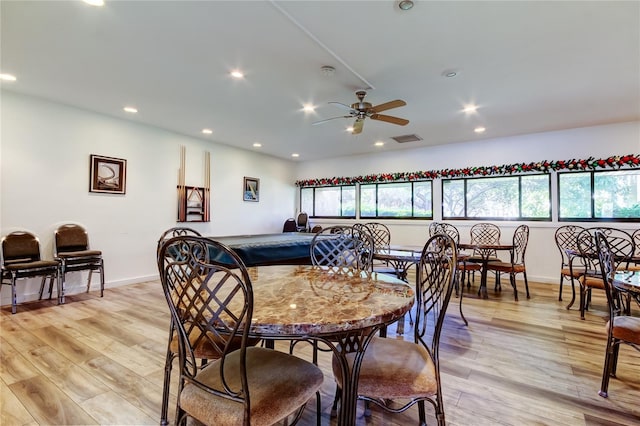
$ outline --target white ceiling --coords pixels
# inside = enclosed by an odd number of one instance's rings
[[[102,8],[75,1],[1,1],[1,72],[16,75],[15,83],[2,82],[3,89],[34,95],[93,111],[251,150],[254,142],[262,143],[261,152],[288,159],[295,151],[301,161],[386,150],[410,148],[634,120],[640,120],[640,1],[416,1],[413,10],[402,12],[393,1],[109,1]],[[411,120],[405,127],[367,119],[360,136],[345,132],[352,119],[339,119],[313,126],[312,122],[342,115],[346,112],[328,102],[354,103],[357,89],[368,89],[367,101],[375,105],[400,98],[408,105],[383,113]],[[389,137],[416,133],[425,140],[400,145]],[[460,111],[467,102],[480,106],[473,116]],[[233,80],[228,73],[237,67],[245,72],[244,80]],[[121,109],[126,105],[136,105],[140,113],[131,116]],[[320,71],[325,64],[336,68],[331,78]],[[318,107],[312,114],[301,111],[306,102]],[[442,77],[444,70],[458,70],[455,78]],[[488,130],[482,135],[475,134],[473,128],[482,125]],[[212,128],[213,135],[202,135],[202,128]],[[373,147],[375,141],[385,141],[384,148]]]

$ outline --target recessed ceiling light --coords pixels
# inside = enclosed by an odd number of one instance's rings
[[[306,104],[303,106],[303,110],[306,112],[313,112],[315,110],[315,106],[311,104]]]
[[[379,147],[384,146],[384,142],[380,141],[376,141],[374,145],[377,147]]]
[[[479,133],[483,133],[487,130],[486,129],[485,127],[476,127],[474,130],[474,132]]]
[[[205,134],[211,134],[214,132],[211,129],[205,128],[203,130],[202,128],[202,133]]]
[[[103,6],[104,4],[104,0],[83,0],[83,2],[92,6]]]
[[[478,106],[471,104],[468,105],[464,106],[464,107],[462,111],[468,114],[477,112]]]
[[[0,80],[5,81],[10,81],[12,82],[17,80],[17,79],[14,75],[8,74],[0,74]]]
[[[297,153],[293,153],[292,152],[291,157],[298,158],[299,156],[299,154]]]
[[[240,79],[241,79],[245,76],[244,75],[241,71],[237,70],[235,70],[230,73],[230,74],[233,78]]]
[[[410,0],[403,0],[399,2],[398,6],[401,10],[405,11],[409,10],[414,6],[414,2]]]
[[[129,113],[136,113],[139,111],[134,107],[126,106],[128,107],[124,107],[123,110]]]
[[[262,144],[260,143],[255,142],[257,143],[253,143],[253,147],[260,148],[258,147],[262,147]]]
[[[449,69],[451,70],[446,70],[442,72],[442,75],[447,78],[452,78],[457,76],[459,72],[457,70]]]

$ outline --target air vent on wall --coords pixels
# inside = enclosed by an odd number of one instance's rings
[[[415,134],[406,134],[408,135],[404,135],[393,137],[392,138],[392,139],[399,143],[404,143],[418,141],[423,140],[421,137]]]

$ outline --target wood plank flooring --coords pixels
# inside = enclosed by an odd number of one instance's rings
[[[463,305],[470,326],[465,326],[460,318],[455,298],[449,308],[441,341],[441,368],[447,425],[640,425],[640,353],[627,346],[621,347],[617,378],[611,379],[608,400],[598,396],[605,348],[605,300],[602,294],[594,294],[592,307],[582,322],[576,309],[566,310],[567,301],[557,302],[557,285],[530,283],[532,298],[515,302],[507,283],[501,294],[489,289],[489,300],[478,299],[473,288],[464,294]],[[162,393],[163,371],[169,322],[168,310],[158,281],[106,289],[104,299],[97,292],[67,296],[67,304],[60,306],[48,301],[19,305],[17,314],[11,316],[9,305],[0,309],[0,425],[118,424],[123,425],[158,425]],[[385,414],[374,408],[371,418],[365,418],[359,409],[358,425],[400,425],[417,424],[417,412],[414,408],[400,415]],[[336,424],[329,414],[335,386],[331,375],[329,354],[321,354],[320,365],[325,372],[322,403],[322,425]],[[315,401],[310,401],[300,425],[316,425]],[[407,318],[405,336],[397,336],[395,325],[389,331],[389,338],[412,338]],[[299,345],[296,355],[310,359],[310,348]],[[429,414],[428,423],[435,423],[433,416]],[[278,343],[276,347],[285,350],[285,345]]]

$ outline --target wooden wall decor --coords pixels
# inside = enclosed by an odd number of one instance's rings
[[[186,186],[186,150],[185,146],[181,146],[180,151],[180,167],[178,173],[178,222],[206,222],[210,221],[210,153],[206,150],[204,160],[204,187]]]

